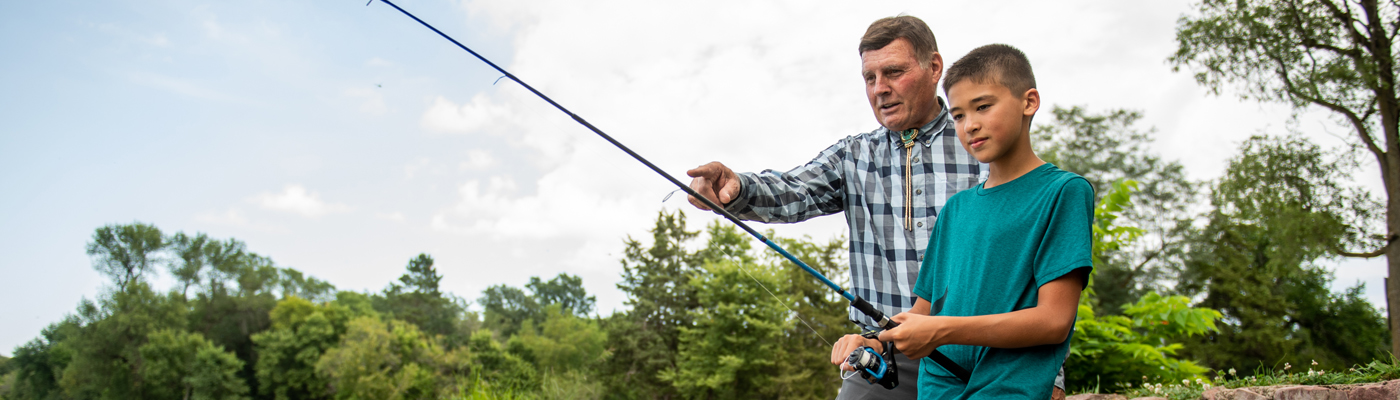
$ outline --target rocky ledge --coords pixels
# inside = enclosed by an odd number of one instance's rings
[[[1297,385],[1289,385],[1250,387],[1232,389],[1220,388],[1212,388],[1204,392],[1200,399],[1209,400],[1380,400],[1400,400],[1400,380],[1392,380],[1386,382],[1359,384],[1313,386]],[[1129,400],[1124,395],[1087,394],[1068,396],[1067,400]],[[1131,400],[1167,400],[1162,397],[1140,397]]]

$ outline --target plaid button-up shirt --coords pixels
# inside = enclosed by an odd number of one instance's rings
[[[912,291],[935,219],[949,197],[986,179],[989,169],[966,152],[958,140],[944,100],[940,98],[941,114],[922,128],[914,147],[912,157],[908,157],[897,133],[881,127],[871,132],[845,138],[823,151],[810,162],[786,172],[740,173],[741,193],[725,208],[740,218],[768,223],[791,223],[844,211],[850,234],[851,293],[866,299],[890,317],[913,306],[915,298]],[[875,322],[851,308],[850,319],[870,328]],[[905,192],[905,161],[909,160],[912,194]],[[905,226],[906,207],[912,207],[913,226]]]

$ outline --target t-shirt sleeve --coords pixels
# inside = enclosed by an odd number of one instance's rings
[[[1064,184],[1054,202],[1049,209],[1048,221],[1044,237],[1035,261],[1034,272],[1037,286],[1043,285],[1076,269],[1084,267],[1092,268],[1092,225],[1094,202],[1093,189],[1085,179],[1076,176]]]

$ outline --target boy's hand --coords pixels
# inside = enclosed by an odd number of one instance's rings
[[[883,352],[883,346],[879,341],[868,339],[856,334],[850,334],[843,337],[834,344],[832,349],[831,360],[832,364],[841,365],[841,370],[848,371],[855,371],[852,367],[845,362],[851,353],[863,346],[868,346],[873,348],[878,352]]]
[[[947,317],[931,316],[924,314],[906,312],[893,316],[891,320],[900,324],[897,328],[883,331],[879,337],[880,341],[893,341],[897,350],[911,359],[917,360],[927,356],[941,344],[935,340],[943,336],[942,331],[943,324],[939,321]]]

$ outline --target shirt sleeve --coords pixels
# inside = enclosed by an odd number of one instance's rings
[[[843,211],[845,180],[842,165],[847,154],[846,147],[849,137],[822,151],[817,157],[805,164],[783,173],[772,170],[766,170],[760,173],[740,173],[741,190],[737,198],[725,206],[726,210],[743,219],[771,223],[792,223]]]
[[[1040,248],[1035,260],[1034,271],[1037,286],[1043,285],[1076,269],[1084,267],[1092,268],[1092,226],[1094,202],[1094,195],[1092,187],[1084,178],[1076,176],[1064,183],[1049,209],[1048,220]]]

